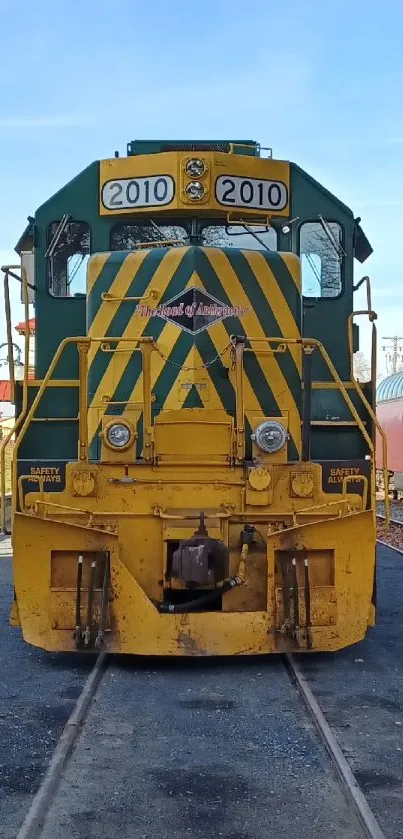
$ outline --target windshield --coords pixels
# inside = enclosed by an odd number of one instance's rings
[[[239,249],[262,250],[277,250],[277,234],[273,227],[253,226],[239,224],[227,226],[222,223],[211,224],[200,220],[185,221],[178,224],[157,224],[151,219],[132,223],[120,223],[111,230],[110,245],[111,250],[132,250],[149,243],[168,243],[173,246],[193,244],[210,247],[231,247]]]
[[[203,228],[202,234],[203,244],[207,246],[224,247],[232,247],[240,249],[265,250],[277,250],[277,236],[276,232],[273,228],[250,226],[245,226],[237,224],[225,227],[222,225],[209,225]]]

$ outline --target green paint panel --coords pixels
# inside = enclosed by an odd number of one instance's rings
[[[31,423],[21,443],[19,450],[19,458],[39,459],[44,458],[65,459],[76,460],[78,448],[78,422],[73,418],[78,416],[78,391],[74,388],[49,388],[44,394],[34,416],[42,419],[58,417],[63,419],[55,422],[49,421]],[[22,387],[17,387],[16,392],[16,404],[17,414],[21,412],[22,398]],[[39,388],[30,386],[28,392],[28,406],[31,406]]]
[[[192,385],[186,398],[183,404],[183,408],[198,408],[203,407],[203,403],[199,393],[195,385]]]

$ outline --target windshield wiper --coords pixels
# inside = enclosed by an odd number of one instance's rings
[[[270,252],[274,251],[273,250],[273,249],[268,246],[253,230],[253,229],[249,227],[250,226],[243,223],[243,225],[244,229],[252,235],[264,248]],[[268,227],[267,230],[269,229]]]
[[[61,236],[65,229],[70,219],[70,215],[66,214],[62,216],[61,220],[58,224],[54,233],[51,241],[45,253],[45,257],[53,257]]]
[[[322,215],[318,214],[318,218],[321,225],[336,254],[337,254],[339,261],[342,262],[344,256],[346,256],[346,253],[340,243],[336,239],[333,234],[327,221],[323,217]]]
[[[178,243],[176,242],[183,241],[184,244],[185,243],[186,239],[167,239],[163,231],[153,220],[154,219],[149,219],[150,224],[159,234],[161,238],[160,241],[169,244]]]
[[[181,239],[175,238],[168,239],[163,231],[150,217],[143,226],[150,232],[154,230],[158,233],[159,237],[158,239],[149,241],[136,241],[135,246],[137,248],[143,248],[163,246],[164,245],[169,246],[173,246],[186,244],[186,239],[180,238]],[[172,224],[168,226],[172,228]]]

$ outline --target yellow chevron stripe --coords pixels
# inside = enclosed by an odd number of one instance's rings
[[[261,407],[258,399],[246,375],[244,379],[245,401],[245,412],[249,423],[253,428],[253,417],[261,413]],[[209,327],[209,335],[217,353],[222,354],[229,343],[229,337],[222,321],[218,321]],[[186,392],[180,401],[177,393],[178,379],[176,379],[164,403],[164,409],[173,409],[181,407],[186,398]],[[212,378],[209,374],[209,367],[206,371],[209,379],[209,408],[224,408],[220,397],[216,389]],[[203,361],[196,347],[192,347],[184,363],[184,367],[203,367]],[[186,287],[191,287],[195,286],[205,291],[205,286],[197,273],[194,271]],[[141,398],[141,385],[139,381],[139,385],[130,397],[131,401]],[[230,368],[230,380],[235,390],[235,377]],[[165,336],[165,329],[159,341]],[[228,359],[224,357],[223,361],[228,363]],[[193,377],[189,373],[189,380]],[[197,379],[197,374],[193,378]]]
[[[108,366],[98,385],[90,406],[88,417],[88,433],[90,442],[96,433],[99,421],[99,407],[105,412],[108,404],[102,401],[102,395],[112,396],[132,356],[131,352],[114,352],[112,361]],[[183,248],[178,248],[167,252],[158,266],[153,277],[152,286],[158,295],[153,300],[153,307],[157,307],[167,287],[183,256]],[[142,335],[150,319],[134,312],[122,334],[121,338],[136,338]],[[132,266],[135,254],[129,254],[125,259],[122,267],[127,263]],[[126,349],[125,345],[119,342],[116,349]],[[105,303],[100,306],[110,306],[115,304]],[[101,332],[96,337],[101,337],[105,333]],[[133,267],[131,267],[131,276],[133,276]],[[178,332],[178,328],[169,325]],[[128,305],[124,303],[116,305]],[[119,297],[121,291],[119,287]]]
[[[124,260],[116,274],[110,287],[108,293],[124,297],[143,262],[148,251],[139,251]],[[106,301],[101,303],[90,325],[88,332],[89,336],[100,337],[107,335],[110,325],[120,306],[120,302]],[[99,344],[92,344],[89,351],[88,358],[89,369],[99,349]],[[90,290],[94,288],[96,281],[99,277],[99,272],[94,279],[90,268],[88,276],[88,282],[90,286],[87,291],[87,296]]]
[[[285,337],[290,338],[300,338],[300,332],[288,303],[280,288],[276,278],[263,255],[257,251],[244,251],[243,254],[249,264],[249,266],[268,301],[271,309],[280,329],[281,334]],[[302,364],[302,355],[300,346],[290,345],[289,349],[298,370],[301,376]],[[298,287],[298,278],[292,277]]]
[[[216,250],[203,249],[219,279],[229,299],[240,306],[249,307],[249,311],[242,318],[242,322],[245,328],[246,335],[264,337],[264,333],[256,313],[250,309],[250,301],[227,257],[222,251]],[[301,444],[301,425],[299,411],[285,377],[274,355],[264,357],[264,368],[257,354],[256,359],[280,409],[289,411],[289,429],[298,450]],[[267,294],[269,306],[272,299]]]
[[[151,385],[152,391],[155,386],[156,382],[167,362],[165,360],[172,351],[181,334],[179,327],[171,323],[167,322],[163,330],[158,339],[158,347],[162,354],[154,352],[151,357]],[[129,402],[132,403],[141,401],[143,393],[142,389],[143,385],[143,373],[141,372],[139,377],[132,390],[129,397]],[[123,411],[123,416],[130,410],[130,406]],[[181,407],[178,403],[172,407]]]
[[[203,371],[199,369],[198,371],[189,371],[186,378],[194,382],[199,381],[202,372],[208,375],[208,368],[205,370],[204,363],[196,346],[193,346],[190,350],[182,367],[199,368],[204,368]],[[178,393],[179,375],[166,398],[164,405],[164,410],[174,409],[182,407],[188,395],[185,390],[182,398]],[[212,380],[210,376],[208,376],[209,391],[207,400],[209,409],[223,409],[223,404]],[[203,394],[200,392],[200,397],[203,403]]]
[[[111,252],[106,252],[102,253],[97,253],[91,256],[88,264],[87,273],[87,297],[92,290],[92,289],[99,277],[107,261],[111,254]]]
[[[222,322],[218,321],[209,327],[209,336],[214,346],[217,353],[221,355],[229,344],[229,339],[228,334]],[[246,413],[251,426],[253,423],[252,417],[261,413],[260,403],[246,376],[245,379],[245,394],[248,407]],[[223,409],[224,407],[210,375],[209,376],[209,407]],[[193,367],[203,367],[203,361],[196,347],[192,347],[184,364],[184,367],[188,366]],[[175,408],[180,407],[175,396],[175,390],[177,380],[169,393],[163,408]],[[206,292],[205,286],[196,271],[193,273],[186,286],[187,288],[195,286]],[[235,380],[230,367],[230,379],[235,389]],[[186,398],[186,393],[182,401],[182,405]],[[209,374],[209,368],[207,368],[205,373]],[[224,356],[223,360],[224,364],[227,360]]]
[[[196,270],[194,270],[190,278],[185,287],[185,289],[191,288],[194,287],[198,288],[202,290],[205,290],[203,283]]]
[[[296,254],[289,252],[284,252],[280,254],[281,258],[285,264],[296,286],[299,295],[301,295],[301,265],[300,258]]]
[[[219,279],[229,299],[236,302],[237,306],[249,307],[249,311],[243,316],[242,321],[245,328],[246,335],[253,335],[257,337],[265,337],[257,314],[250,310],[250,301],[227,257],[222,251],[211,251],[203,249]],[[263,366],[257,354],[256,359],[280,409],[289,411],[290,431],[296,446],[299,450],[301,438],[301,422],[298,409],[286,379],[278,363],[275,355],[269,356],[264,356]],[[271,298],[268,298],[268,306],[271,302]]]
[[[253,417],[262,413],[261,407],[255,391],[253,389],[247,376],[244,376],[244,393],[245,413],[251,427],[253,427]],[[210,337],[216,348],[217,352],[223,352],[229,341],[228,334],[221,320],[211,326],[209,330]],[[235,390],[235,375],[230,366],[229,371],[230,380]]]

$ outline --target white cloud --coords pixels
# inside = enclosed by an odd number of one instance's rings
[[[8,130],[54,128],[79,127],[91,125],[92,121],[91,116],[84,114],[58,114],[42,116],[30,116],[10,117],[0,116],[0,129]]]

